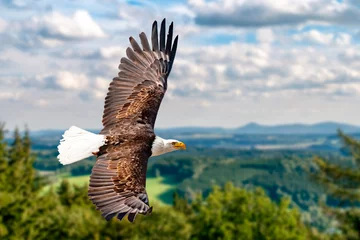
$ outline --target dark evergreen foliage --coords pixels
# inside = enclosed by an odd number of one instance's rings
[[[360,142],[340,131],[339,130],[338,134],[343,143],[344,146],[342,150],[348,153],[352,156],[352,165],[337,164],[320,157],[316,157],[314,161],[318,168],[317,172],[313,174],[314,179],[318,182],[322,184],[327,193],[333,198],[332,203],[338,203],[336,207],[323,206],[326,213],[334,218],[338,221],[341,232],[341,239],[346,239],[351,240],[360,239],[360,158]]]

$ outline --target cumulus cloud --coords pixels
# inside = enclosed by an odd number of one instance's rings
[[[0,18],[0,33],[4,31],[6,28],[8,24],[7,23],[4,19]]]
[[[54,76],[55,78],[55,83],[60,87],[64,89],[71,90],[77,90],[86,89],[87,87],[88,81],[87,77],[83,74],[77,74],[65,71],[60,71]]]
[[[106,47],[101,47],[94,49],[67,49],[64,51],[60,51],[56,53],[56,57],[57,56],[64,58],[73,58],[94,59],[111,59],[116,57],[120,58],[120,56],[124,56],[126,48],[125,47],[117,46],[110,46]]]
[[[352,37],[350,34],[344,33],[324,33],[317,30],[310,30],[310,31],[294,34],[292,37],[295,41],[308,43],[313,44],[327,45],[334,44],[339,46],[343,46],[348,45],[351,43]]]
[[[258,41],[262,43],[270,43],[274,41],[275,40],[275,36],[272,29],[268,28],[259,28],[256,32],[256,36]]]
[[[0,100],[11,100],[11,101],[19,99],[22,95],[22,93],[20,92],[16,92],[4,91],[0,91]]]
[[[97,77],[95,80],[94,86],[93,89],[93,93],[94,97],[100,99],[104,99],[106,95],[107,91],[108,88],[111,81],[108,79],[103,78],[101,77]]]
[[[358,47],[348,47],[337,56],[341,59],[339,60],[343,61],[346,64],[357,64],[355,63],[359,64],[354,66],[356,67],[356,66],[360,65],[360,48]]]
[[[351,44],[352,38],[353,37],[349,34],[345,33],[341,33],[337,34],[337,35],[335,39],[335,43],[338,45],[347,45]]]
[[[299,41],[308,41],[306,42],[321,44],[328,45],[333,41],[334,35],[335,34],[327,33],[323,33],[316,30],[309,30],[311,31],[300,33],[301,34],[296,34],[293,36],[294,40]]]
[[[44,15],[34,16],[29,19],[25,19],[14,21],[10,23],[2,22],[0,19],[0,34],[2,29],[11,29],[11,31],[4,32],[1,37],[3,40],[3,45],[14,45],[23,49],[29,49],[39,47],[45,47],[52,48],[60,46],[69,41],[82,41],[94,39],[104,38],[107,36],[100,26],[90,15],[86,10],[77,10],[70,16],[68,16],[56,11],[48,12]]]
[[[23,76],[16,78],[0,78],[0,80],[3,84],[6,83],[10,85],[12,81],[13,86],[15,84],[19,87],[37,89],[61,90],[70,91],[75,91],[79,92],[82,91],[87,90],[90,81],[86,75],[82,73],[75,73],[67,71],[59,71],[53,74],[37,74],[33,76]]]
[[[310,95],[319,97],[360,95],[358,91],[354,90],[357,83],[360,78],[360,71],[356,62],[350,62],[342,60],[356,58],[358,54],[356,48],[351,51],[340,48],[335,48],[331,52],[321,48],[297,47],[286,51],[279,46],[257,45],[234,43],[230,45],[212,47],[206,47],[185,51],[177,61],[169,81],[169,91],[172,97],[196,97],[211,100],[267,97],[271,97],[280,94],[287,96],[294,94],[305,96]],[[344,59],[333,57],[336,53]],[[354,86],[352,91],[350,86]]]
[[[360,8],[355,3],[350,1],[308,0],[299,1],[285,0],[278,1],[256,0],[244,0],[240,1],[234,0],[224,0],[226,1],[216,0],[209,1],[201,0],[190,0],[189,3],[195,10],[196,16],[195,20],[199,25],[220,26],[255,27],[287,25],[297,25],[310,22],[327,23],[346,25],[358,25],[360,21]]]
[[[52,12],[49,14],[39,18],[35,16],[32,20],[33,26],[42,36],[46,38],[65,39],[82,39],[97,38],[101,38],[106,36],[101,28],[92,18],[86,10],[77,10],[73,15],[69,17],[57,12]]]
[[[1,0],[0,3],[5,6],[9,8],[20,9],[24,9],[30,7],[30,3],[26,1],[20,0]]]

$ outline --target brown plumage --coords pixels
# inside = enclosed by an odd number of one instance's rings
[[[97,154],[97,159],[90,178],[89,197],[107,220],[117,216],[120,220],[128,214],[129,221],[133,222],[137,214],[147,214],[152,212],[145,188],[146,180],[147,161],[151,154],[151,150],[155,135],[153,130],[158,110],[167,88],[167,80],[173,64],[178,40],[177,35],[172,45],[173,31],[173,24],[171,23],[166,39],[165,32],[165,19],[161,22],[160,37],[158,33],[157,22],[153,22],[151,39],[152,43],[152,49],[144,32],[140,34],[142,49],[132,36],[129,40],[132,48],[128,47],[126,51],[127,58],[122,58],[119,67],[120,71],[111,83],[106,97],[103,118],[103,128],[100,134],[106,135],[106,144],[102,146]]]

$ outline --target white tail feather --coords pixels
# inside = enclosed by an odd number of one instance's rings
[[[71,126],[63,135],[63,137],[60,141],[58,148],[59,153],[58,158],[60,163],[64,165],[70,164],[81,160],[91,156],[96,152],[98,152],[100,147],[105,144],[105,136],[103,135],[95,134],[82,129],[75,126]]]

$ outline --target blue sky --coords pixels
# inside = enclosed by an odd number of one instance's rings
[[[74,125],[85,128],[100,128],[104,100],[110,80],[117,75],[119,61],[125,54],[129,36],[137,37],[142,30],[149,35],[153,20],[161,21],[165,16],[168,24],[174,20],[175,33],[179,35],[178,53],[169,80],[169,87],[161,107],[156,126],[160,128],[182,126],[212,126],[235,127],[251,122],[267,124],[292,123],[296,122],[309,123],[324,121],[336,121],[356,124],[360,122],[359,100],[360,96],[360,5],[358,0],[281,0],[277,1],[259,0],[225,0],[151,1],[89,0],[41,1],[0,0],[0,118],[10,128],[27,124],[32,129],[62,129]]]

